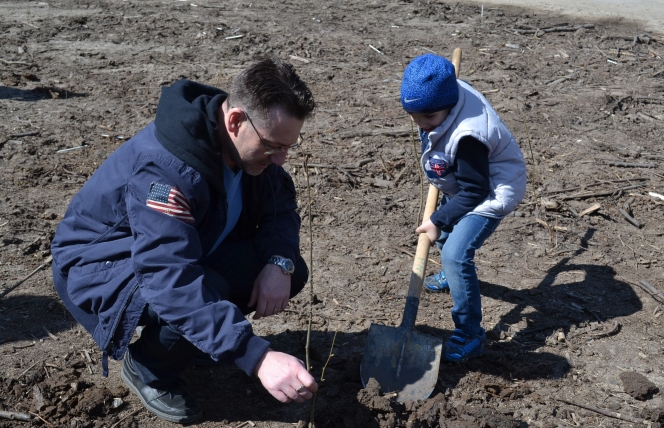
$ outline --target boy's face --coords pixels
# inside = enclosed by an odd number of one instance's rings
[[[409,113],[412,120],[425,132],[429,132],[438,127],[447,117],[451,109],[446,109],[437,112],[431,113]]]

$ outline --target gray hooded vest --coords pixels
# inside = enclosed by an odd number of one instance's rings
[[[459,142],[463,137],[470,136],[478,140],[488,148],[489,156],[490,195],[469,214],[477,214],[489,217],[502,218],[515,209],[525,195],[527,176],[525,162],[519,145],[496,112],[482,94],[463,81],[458,80],[459,90],[459,100],[442,124],[432,131],[423,136],[423,154],[421,158],[421,164],[431,184],[447,195],[452,197],[458,192],[459,186],[452,171]]]

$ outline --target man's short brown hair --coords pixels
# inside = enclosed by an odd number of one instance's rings
[[[300,78],[292,65],[273,56],[258,57],[256,62],[236,76],[232,82],[228,99],[229,106],[243,108],[259,114],[263,122],[268,116],[268,112],[275,107],[280,107],[290,116],[303,120],[309,117],[315,107],[313,96],[307,85]]]

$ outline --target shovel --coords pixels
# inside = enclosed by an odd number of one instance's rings
[[[391,392],[396,393],[396,401],[401,402],[428,398],[436,385],[442,350],[442,340],[419,332],[414,329],[426,268],[430,244],[428,236],[422,232],[419,237],[402,322],[397,328],[371,323],[360,368],[362,382],[365,388],[370,378],[375,378],[384,393]],[[439,190],[430,184],[424,213],[423,221],[427,221],[437,207]],[[458,48],[453,51],[453,63],[458,78],[462,50]]]

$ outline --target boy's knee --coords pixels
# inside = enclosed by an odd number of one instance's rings
[[[444,246],[442,252],[442,259],[445,270],[450,270],[456,268],[460,268],[467,261],[464,252],[458,251],[448,246]]]

